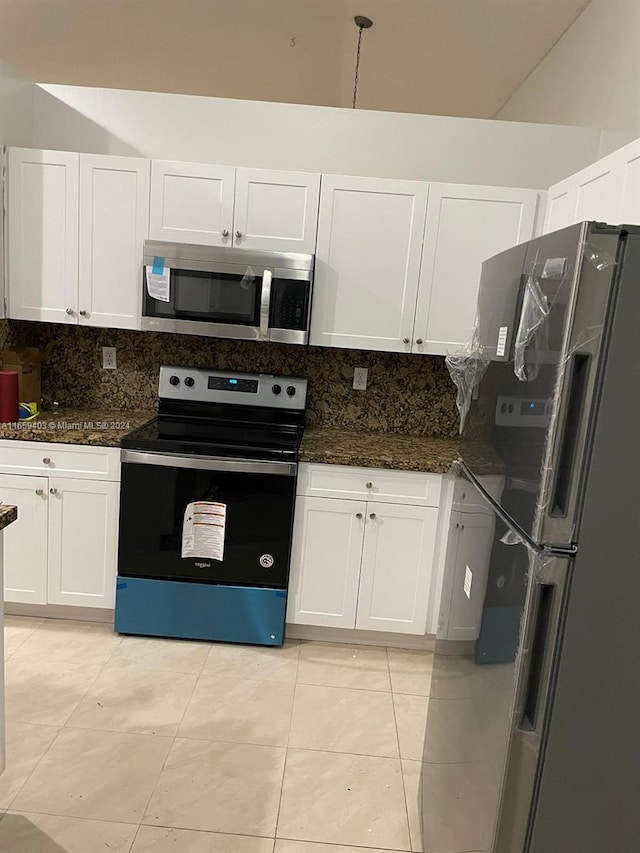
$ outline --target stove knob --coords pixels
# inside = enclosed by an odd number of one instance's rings
[[[194,378],[189,376],[185,378],[184,383],[187,387],[192,387],[194,384]]]
[[[179,377],[177,375],[174,375],[170,376],[169,381],[172,386],[176,386],[179,385],[180,381]]]
[[[275,383],[272,387],[272,391],[274,395],[278,395],[281,393],[282,389],[280,385]]]
[[[296,388],[291,385],[287,387],[286,391],[287,395],[291,397],[295,396],[296,392]]]

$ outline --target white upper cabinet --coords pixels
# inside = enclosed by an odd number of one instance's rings
[[[310,253],[315,252],[320,184],[320,175],[311,173],[238,168],[236,172],[233,245],[237,247],[262,251],[270,250],[291,252]]]
[[[12,148],[8,154],[8,268],[9,318],[77,324],[78,276],[78,224],[79,154],[66,152]]]
[[[149,239],[216,246],[228,246],[232,244],[235,167],[153,160],[151,170],[151,197],[149,227]]]
[[[80,174],[79,323],[84,325],[136,329],[140,329],[143,245],[148,233],[149,189],[150,161],[146,159],[80,154]]]
[[[628,223],[640,225],[640,152],[638,148],[640,143],[636,142],[619,150],[551,187],[549,191],[549,201],[544,229],[546,233],[586,220],[592,220],[614,224]]]
[[[574,187],[570,185],[568,181],[563,181],[551,187],[548,193],[544,232],[549,233],[575,223],[575,211],[576,199],[574,191]]]
[[[616,222],[620,224],[629,224],[640,225],[640,140],[637,140],[616,153],[622,172],[622,192],[619,213]]]
[[[596,220],[616,224],[619,213],[620,200],[622,192],[622,171],[614,166],[611,162],[594,163],[594,165],[584,170],[578,175],[573,192],[575,203],[574,222],[579,222],[585,220]]]
[[[426,183],[396,180],[323,175],[320,199],[314,290],[310,343],[314,345],[405,352],[410,352],[414,321],[424,225],[429,187]]]
[[[434,183],[430,186],[412,351],[444,355],[459,348],[469,340],[473,328],[482,264],[485,259],[533,237],[539,194],[533,190]]]
[[[395,505],[368,502],[366,508],[367,515],[356,624],[356,628],[401,633],[424,634],[432,574],[438,517],[437,508]]]

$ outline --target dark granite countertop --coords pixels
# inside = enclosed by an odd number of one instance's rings
[[[17,519],[18,513],[16,506],[3,504],[0,503],[0,531],[3,530]]]
[[[135,412],[107,409],[59,407],[39,414],[36,419],[16,424],[0,424],[0,439],[53,442],[86,445],[119,447],[123,436],[136,429],[154,417],[153,412]]]
[[[368,433],[329,429],[305,429],[300,455],[300,462],[309,462],[434,473],[448,473],[453,463],[460,455],[459,439],[449,439],[410,434]],[[475,462],[474,470],[479,474],[498,474],[502,472],[502,466],[490,447],[484,446],[471,449]]]
[[[368,433],[329,429],[306,429],[300,452],[300,461],[366,467],[438,473],[448,473],[452,463],[459,457],[458,440],[446,439],[410,434]]]

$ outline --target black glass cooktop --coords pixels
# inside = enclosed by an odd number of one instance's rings
[[[220,456],[242,458],[296,461],[303,431],[300,425],[251,423],[223,420],[218,421],[184,420],[177,418],[157,418],[124,437],[121,446],[126,449],[132,449],[154,452],[193,455]]]

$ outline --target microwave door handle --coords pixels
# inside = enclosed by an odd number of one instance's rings
[[[263,270],[262,287],[260,307],[260,323],[259,336],[261,340],[268,340],[269,336],[269,324],[271,296],[272,274],[271,270]]]

